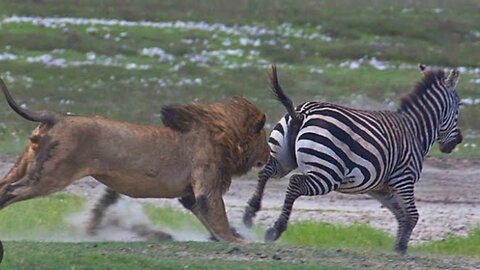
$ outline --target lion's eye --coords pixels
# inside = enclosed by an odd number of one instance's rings
[[[260,121],[258,121],[255,125],[254,129],[255,133],[260,133],[263,128],[265,124],[266,120],[266,119],[265,115],[263,115]]]

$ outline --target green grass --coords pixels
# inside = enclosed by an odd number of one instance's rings
[[[287,230],[280,239],[280,243],[299,246],[310,246],[322,248],[345,248],[357,250],[380,251],[392,250],[394,243],[394,237],[381,230],[373,228],[364,224],[344,225],[314,222],[316,221],[302,221],[290,224]],[[409,253],[414,254],[421,253],[450,255],[480,257],[480,227],[473,229],[466,237],[458,236],[450,236],[445,239],[437,241],[433,241],[417,245],[410,245]]]
[[[413,247],[412,250],[424,253],[430,253],[450,255],[471,256],[480,257],[480,226],[470,232],[466,237],[458,236],[451,236],[444,240],[434,241],[423,244]]]
[[[16,203],[0,211],[0,235],[4,236],[13,235],[18,235],[27,236],[37,234],[42,231],[67,231],[69,228],[65,221],[67,215],[80,211],[84,205],[84,198],[60,193],[52,196]]]
[[[84,198],[65,194],[58,194],[52,196],[27,201],[14,204],[0,211],[0,236],[17,235],[27,239],[47,231],[54,232],[59,235],[75,232],[67,223],[65,218],[84,209]],[[373,228],[365,224],[342,225],[316,222],[312,221],[302,221],[289,224],[287,231],[280,238],[279,243],[290,246],[307,246],[332,249],[345,248],[354,250],[379,251],[388,251],[393,249],[394,237],[381,230]],[[420,253],[443,254],[462,256],[480,256],[480,227],[471,231],[467,237],[451,236],[441,241],[434,241],[424,244],[411,246],[411,251]],[[186,230],[208,236],[208,232],[191,213],[170,207],[164,207],[160,208],[146,203],[144,209],[146,214],[158,228],[167,228],[178,231]],[[253,233],[262,239],[264,231],[257,226]]]
[[[178,230],[188,230],[208,235],[207,231],[194,215],[189,212],[183,211],[170,207],[162,207],[162,208],[147,204],[143,208],[148,217],[151,219],[154,224],[161,228],[165,227]]]
[[[5,255],[0,269],[129,269],[141,267],[145,269],[178,269],[182,268],[205,269],[363,269],[406,269],[404,258],[392,253],[393,237],[382,231],[360,224],[346,226],[308,221],[292,223],[276,244],[256,244],[238,245],[209,242],[173,242],[169,243],[147,242],[110,242],[66,243],[22,241],[4,241]],[[67,225],[65,217],[82,210],[84,203],[82,198],[64,194],[59,194],[45,198],[32,200],[10,206],[0,212],[0,237],[5,240],[5,236],[19,235],[26,239],[36,239],[35,236],[47,232],[70,236],[78,233]],[[434,241],[419,245],[412,245],[409,250],[409,258],[414,258],[414,264],[423,269],[432,269],[457,268],[466,264],[475,265],[479,257],[480,235],[480,228],[476,228],[466,237],[453,236],[441,241]],[[186,229],[207,234],[193,215],[174,208],[158,208],[148,204],[144,208],[147,214],[159,228]],[[364,257],[372,258],[365,262]]]
[[[394,241],[393,237],[389,235],[385,232],[371,227],[365,224],[343,225],[325,223],[321,223],[313,221],[302,221],[290,224],[287,230],[280,239],[281,243],[300,246],[310,246],[328,248],[343,248],[368,250],[383,251],[392,249]]]
[[[24,132],[11,132],[5,131],[1,132],[0,130],[0,153],[8,155],[20,155],[20,154],[25,147],[28,141],[28,135]]]
[[[60,243],[30,242],[26,241],[18,242],[4,241],[5,253],[4,260],[1,265],[2,269],[131,269],[140,267],[144,269],[296,269],[413,269],[445,269],[474,268],[479,261],[472,258],[450,256],[420,255],[399,256],[390,252],[376,252],[361,250],[315,248],[269,244],[259,244],[235,245],[226,243],[182,242],[157,243],[151,242],[113,242],[91,243]]]
[[[429,153],[429,155],[443,159],[455,158],[458,159],[480,159],[480,149],[479,151],[480,143],[480,138],[476,137],[477,138],[465,138],[462,143],[455,148],[452,153],[449,154],[441,153],[438,147],[438,144],[434,144]]]
[[[135,242],[127,243],[80,243],[76,244],[66,243],[9,242],[5,242],[5,257],[1,267],[5,269],[111,269],[198,269],[230,269],[234,270],[253,269],[319,269],[323,270],[334,269],[361,269],[357,267],[338,266],[331,264],[319,262],[302,264],[289,262],[278,262],[270,258],[259,261],[251,261],[245,260],[257,256],[247,251],[245,256],[237,255],[237,259],[225,252],[232,248],[229,244],[209,243],[210,244],[189,242],[164,244]],[[258,249],[265,254],[275,253],[274,249],[264,245]]]

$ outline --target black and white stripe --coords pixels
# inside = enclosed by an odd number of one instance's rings
[[[423,159],[433,144],[437,139],[441,151],[449,153],[463,138],[457,126],[459,99],[455,89],[459,76],[458,70],[451,70],[447,78],[441,70],[432,71],[421,64],[420,68],[424,76],[422,80],[408,96],[404,97],[398,111],[375,111],[359,110],[329,103],[313,101],[305,103],[294,109],[291,100],[285,95],[278,82],[275,66],[272,73],[272,90],[278,99],[287,109],[289,113],[282,118],[273,130],[269,139],[271,150],[270,160],[259,175],[259,181],[256,192],[249,201],[244,218],[245,225],[251,225],[255,213],[259,210],[265,184],[270,177],[280,178],[296,168],[300,173],[291,176],[281,215],[265,236],[266,241],[275,241],[286,228],[294,202],[299,196],[310,196],[326,194],[332,191],[355,194],[366,193],[377,199],[394,214],[399,225],[395,249],[403,254],[406,250],[410,235],[418,219],[418,214],[414,201],[413,186],[420,176]]]

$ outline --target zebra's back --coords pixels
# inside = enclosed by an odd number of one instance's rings
[[[361,193],[376,188],[384,182],[392,172],[391,168],[394,167],[392,163],[391,148],[396,146],[395,142],[399,140],[398,136],[389,132],[386,126],[388,121],[394,122],[400,120],[396,118],[394,113],[386,111],[372,111],[358,110],[328,103],[314,102],[304,103],[299,109],[300,113],[304,116],[304,121],[297,136],[296,143],[297,162],[300,170],[325,180],[319,184],[328,186],[320,187],[346,193]]]

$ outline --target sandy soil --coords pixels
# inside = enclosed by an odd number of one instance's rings
[[[450,235],[466,235],[470,229],[480,225],[480,161],[439,161],[432,159],[427,159],[421,180],[416,187],[416,198],[420,219],[412,236],[412,242],[417,243],[432,240],[442,239]],[[385,230],[394,235],[397,227],[394,217],[375,200],[365,195],[348,195],[337,193],[333,193],[324,196],[308,197],[302,197],[296,201],[292,215],[292,221],[305,220],[313,220],[340,224],[363,223]],[[273,224],[280,212],[287,183],[287,179],[271,180],[267,185],[263,206],[255,221],[265,228]],[[224,196],[230,221],[235,226],[241,225],[241,219],[246,202],[254,190],[256,184],[255,180],[236,179],[233,183],[228,193]],[[104,187],[91,178],[85,178],[68,187],[66,191],[88,197],[90,202],[94,202]],[[159,199],[141,200],[161,205],[167,205],[181,208],[177,200]],[[14,159],[5,157],[0,159],[0,174],[4,175],[13,163]]]

